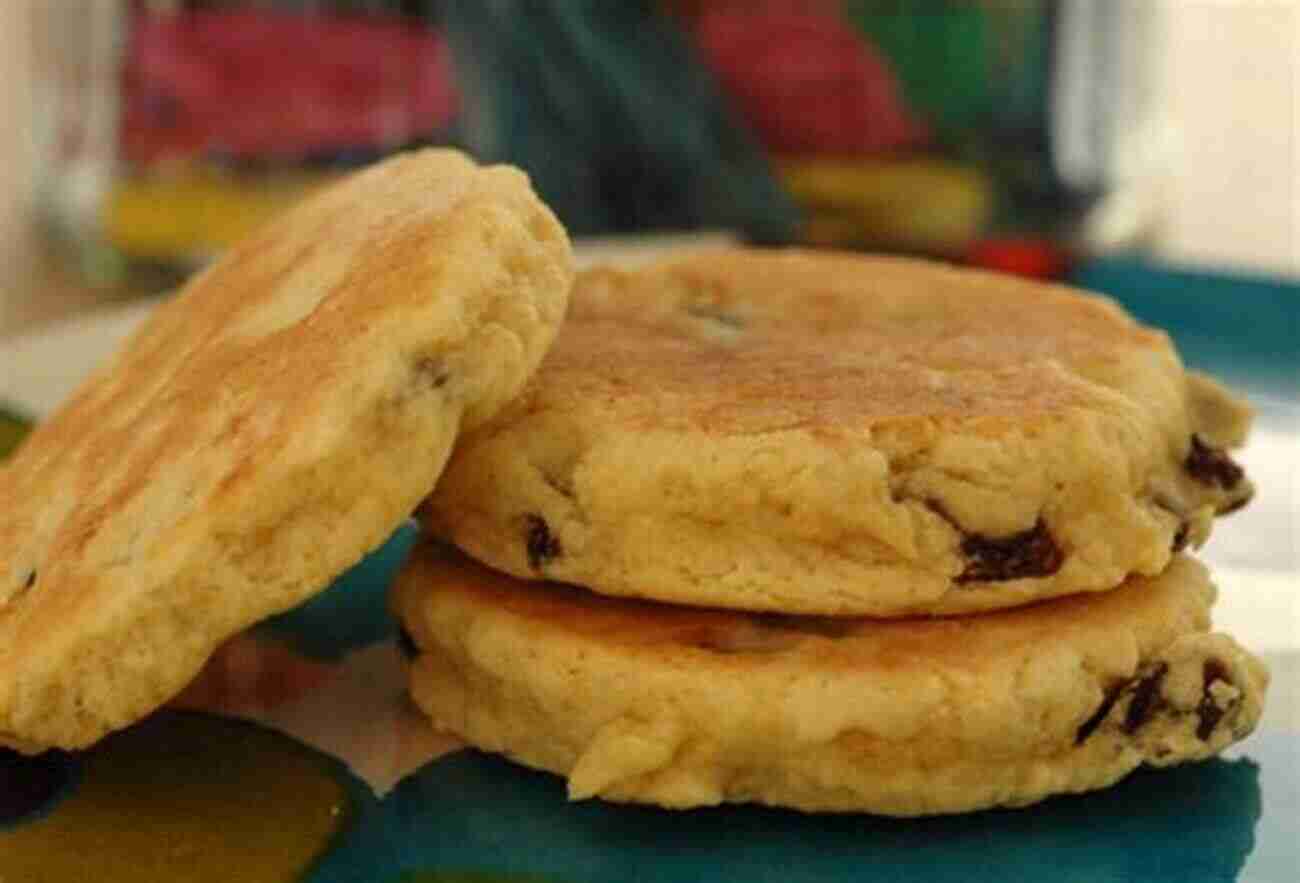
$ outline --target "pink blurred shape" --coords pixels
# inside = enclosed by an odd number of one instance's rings
[[[141,12],[134,17],[123,74],[123,149],[128,160],[146,163],[162,158],[216,152],[242,157],[291,158],[305,153],[392,147],[444,128],[457,111],[458,101],[447,44],[440,34],[415,22],[384,16],[352,17],[279,13],[267,9],[171,13]]]
[[[176,707],[209,711],[238,716],[272,709],[294,702],[325,685],[335,674],[336,666],[307,659],[276,641],[243,634],[229,640],[213,653],[201,672],[187,688],[169,703]]]
[[[767,147],[776,152],[838,154],[876,153],[911,147],[927,139],[926,126],[907,109],[896,77],[881,53],[829,7],[811,4],[769,3],[754,9],[722,8],[704,13],[696,23],[695,38],[709,65]]]

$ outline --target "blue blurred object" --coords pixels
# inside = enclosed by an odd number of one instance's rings
[[[1111,296],[1142,321],[1169,331],[1187,365],[1218,375],[1229,382],[1255,392],[1290,400],[1300,399],[1300,283],[1266,277],[1173,268],[1142,259],[1118,258],[1091,261],[1077,268],[1070,281],[1079,287]]]
[[[743,125],[731,117],[711,75],[702,67],[682,33],[647,0],[608,3],[541,0],[524,4],[505,0],[445,0],[441,19],[451,46],[455,71],[464,98],[460,134],[463,145],[482,160],[514,163],[528,171],[537,189],[573,234],[708,228],[737,230],[762,243],[791,241],[798,213],[775,181],[763,154]]]
[[[675,811],[590,801],[568,803],[562,781],[471,750],[438,759],[407,779],[341,839],[309,877],[310,883],[357,883],[367,881],[488,879],[514,881],[516,874],[569,883],[684,883],[709,880],[773,883],[928,880],[970,883],[1052,879],[1065,883],[1155,883],[1293,879],[1286,864],[1286,801],[1272,802],[1295,784],[1296,769],[1286,770],[1286,744],[1255,738],[1253,754],[1265,748],[1262,760],[1218,760],[1161,771],[1143,770],[1107,791],[1052,799],[1033,808],[920,819],[898,819],[858,815],[811,815],[752,806]],[[1282,829],[1262,856],[1255,845],[1263,803]],[[1261,778],[1273,795],[1261,794]]]
[[[351,651],[395,636],[398,626],[387,608],[387,590],[418,536],[418,527],[408,521],[384,544],[336,579],[327,590],[285,613],[271,618],[256,626],[257,632],[277,638],[309,658],[336,662]]]
[[[36,821],[48,815],[62,799],[75,790],[81,771],[81,761],[78,755],[52,749],[36,756],[26,756],[6,748],[0,748],[0,839],[5,830]]]

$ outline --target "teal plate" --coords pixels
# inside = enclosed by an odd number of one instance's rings
[[[567,803],[561,781],[473,751],[438,759],[408,779],[353,828],[308,878],[313,883],[454,879],[567,881],[571,883],[685,883],[705,880],[780,883],[847,881],[986,881],[1051,880],[1063,883],[1160,883],[1179,881],[1295,881],[1297,864],[1297,782],[1293,739],[1277,732],[1257,734],[1248,744],[1248,756],[1162,771],[1141,771],[1113,788],[1087,795],[1058,798],[1031,808],[927,819],[901,820],[866,816],[814,816],[748,806],[679,812],[587,802]]]
[[[1187,365],[1215,374],[1255,394],[1292,402],[1300,398],[1300,283],[1249,274],[1212,273],[1157,265],[1137,259],[1117,258],[1085,262],[1068,281],[1082,288],[1111,296],[1140,320],[1169,332]]]

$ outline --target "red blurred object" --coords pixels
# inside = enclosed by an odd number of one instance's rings
[[[446,127],[458,106],[447,45],[438,32],[394,17],[351,17],[282,13],[265,10],[228,11],[164,13],[138,12],[133,18],[123,75],[122,148],[127,159],[142,164],[165,158],[215,152],[242,157],[292,158],[306,153],[395,146]]]
[[[1055,279],[1063,277],[1069,269],[1071,261],[1070,254],[1060,246],[1046,239],[1028,237],[1024,238],[987,239],[975,244],[967,255],[967,262],[975,266],[1035,279]]]
[[[734,98],[764,144],[775,152],[857,154],[903,149],[927,140],[927,128],[905,107],[898,81],[884,57],[853,27],[832,12],[780,3],[753,9],[724,8],[703,12],[694,24],[696,41],[724,88]]]

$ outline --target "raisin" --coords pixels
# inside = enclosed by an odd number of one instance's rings
[[[1190,524],[1184,520],[1180,524],[1173,537],[1171,547],[1174,554],[1180,553],[1187,547],[1190,537]]]
[[[528,559],[531,567],[536,570],[562,554],[562,548],[559,540],[552,535],[548,525],[542,517],[530,514],[526,518],[526,547]]]
[[[28,574],[23,583],[23,590],[31,589],[36,584],[38,573],[34,568]]]
[[[1079,745],[1092,735],[1109,714],[1119,699],[1123,692],[1121,687],[1115,687],[1108,690],[1097,709],[1078,729],[1076,733],[1075,744]]]
[[[1132,697],[1126,713],[1123,728],[1125,733],[1132,734],[1145,725],[1159,706],[1159,689],[1168,669],[1167,664],[1162,662],[1151,671],[1135,681],[1129,689]]]
[[[1231,684],[1228,672],[1220,660],[1211,659],[1206,661],[1203,668],[1203,695],[1197,709],[1199,721],[1196,734],[1201,741],[1208,741],[1214,730],[1225,714],[1225,710],[1214,701],[1210,688],[1214,682],[1220,681],[1226,684]]]
[[[1032,529],[1003,538],[989,538],[972,534],[966,535],[961,544],[961,550],[967,561],[966,567],[956,579],[958,583],[978,581],[1003,581],[1021,578],[1050,576],[1059,570],[1064,560],[1064,554],[1040,517]]]
[[[0,749],[0,830],[41,811],[63,790],[73,774],[73,764],[70,757],[62,752],[50,751],[34,757],[27,757],[10,750]]]
[[[424,356],[417,358],[414,364],[414,373],[421,384],[433,389],[442,389],[450,380],[450,371],[442,360],[434,357]]]
[[[404,627],[399,627],[398,634],[398,647],[404,659],[411,662],[419,656],[419,650],[418,646],[408,631]]]
[[[1191,446],[1184,463],[1185,470],[1196,480],[1206,485],[1216,485],[1225,490],[1231,490],[1244,478],[1244,470],[1222,450],[1205,444],[1199,435],[1193,434],[1191,438]]]
[[[1109,689],[1095,712],[1081,724],[1076,732],[1075,745],[1081,744],[1095,732],[1121,698],[1126,695],[1132,696],[1122,725],[1124,732],[1131,735],[1143,726],[1160,705],[1159,689],[1168,670],[1167,663],[1160,663],[1140,675]]]
[[[1208,741],[1225,712],[1212,701],[1211,697],[1207,694],[1202,700],[1197,710],[1199,721],[1196,734],[1201,741]]]

